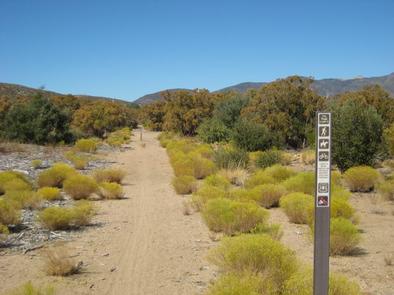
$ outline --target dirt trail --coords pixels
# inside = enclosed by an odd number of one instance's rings
[[[198,214],[183,215],[183,198],[175,194],[170,184],[173,174],[165,150],[160,147],[154,132],[144,132],[144,148],[136,138],[130,150],[110,156],[113,161],[128,172],[125,181],[126,200],[105,201],[99,202],[100,212],[95,221],[96,226],[79,232],[75,240],[66,244],[74,255],[86,265],[86,272],[67,278],[51,278],[42,273],[42,257],[45,250],[33,252],[29,255],[6,255],[0,258],[0,293],[27,280],[42,283],[50,282],[57,286],[58,294],[75,294],[154,295],[201,294],[215,275],[215,269],[207,263],[205,258],[208,250],[215,244],[209,239],[209,232]]]

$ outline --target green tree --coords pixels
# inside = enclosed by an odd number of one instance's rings
[[[341,171],[343,171],[353,166],[366,165],[373,165],[382,147],[382,142],[383,120],[374,107],[370,106],[366,106],[359,102],[350,100],[340,105],[334,106],[332,111],[333,115],[332,150],[332,154],[333,160]]]
[[[230,138],[231,134],[231,130],[228,128],[226,126],[223,122],[215,117],[214,118],[205,120],[202,124],[201,123],[197,129],[197,131],[198,137],[203,141],[207,143],[213,143],[217,142],[228,141]]]
[[[238,93],[234,93],[230,92],[225,94],[224,100],[217,104],[214,110],[213,115],[216,119],[224,123],[225,126],[229,128],[233,128],[235,124],[238,120],[241,114],[242,109],[248,104],[248,98]]]

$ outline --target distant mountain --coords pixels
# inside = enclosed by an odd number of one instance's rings
[[[331,96],[348,91],[353,91],[358,90],[365,86],[370,85],[377,84],[381,86],[394,97],[394,73],[385,76],[365,78],[363,77],[359,77],[351,79],[327,79],[315,80],[311,87],[321,95],[326,97]],[[243,93],[250,89],[257,89],[270,82],[245,82],[238,84],[214,91],[215,92],[237,91],[238,92]],[[141,105],[150,103],[161,98],[161,94],[167,90],[162,91],[146,95],[134,101],[136,103]],[[175,91],[181,89],[169,89],[169,91]]]
[[[175,88],[173,89],[168,89],[161,91],[145,95],[135,100],[134,103],[141,105],[148,104],[162,98],[162,94],[168,91],[169,92],[173,92],[183,90],[188,90],[190,89],[179,88]]]
[[[16,84],[4,83],[0,83],[0,97],[7,97],[13,99],[24,97],[30,97],[40,92],[45,97],[53,97],[63,95],[68,95],[42,89],[37,89]],[[130,103],[131,102],[123,99],[118,99],[106,97],[97,96],[83,95],[73,95],[73,96],[89,100],[114,100],[126,103]]]

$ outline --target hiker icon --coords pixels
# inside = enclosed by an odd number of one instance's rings
[[[323,126],[325,127],[319,127],[319,136],[324,137],[328,137],[329,135],[329,127],[327,126]]]

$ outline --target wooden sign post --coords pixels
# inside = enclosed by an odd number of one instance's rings
[[[315,201],[315,213],[314,236],[314,276],[313,281],[314,295],[328,295],[329,281],[329,255],[330,233],[330,207],[331,185],[331,113],[325,112],[317,112],[316,137],[316,160],[315,164],[316,174]]]

